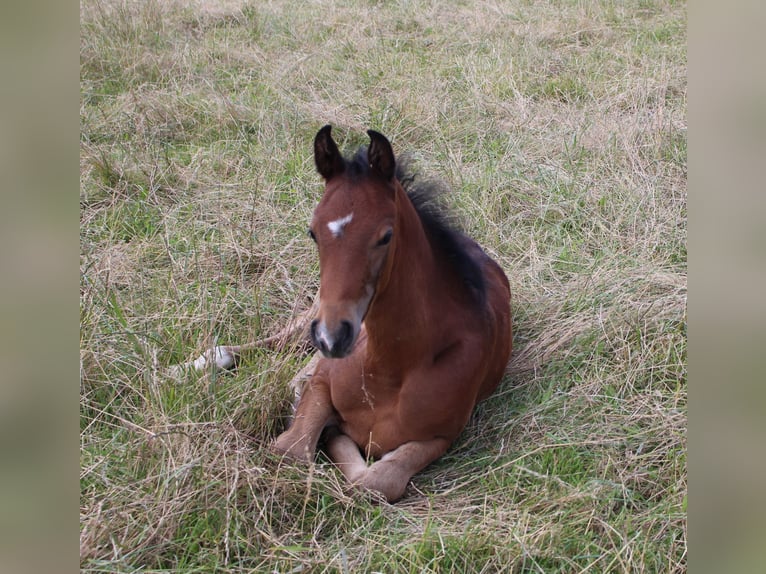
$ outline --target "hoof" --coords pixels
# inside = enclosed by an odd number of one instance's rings
[[[223,346],[218,346],[213,349],[209,349],[193,361],[177,365],[170,366],[167,371],[170,377],[174,379],[179,380],[191,372],[201,372],[210,368],[210,364],[213,363],[216,369],[226,371],[231,370],[236,367],[237,360],[237,356],[229,347]]]

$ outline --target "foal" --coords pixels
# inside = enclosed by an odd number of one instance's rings
[[[320,265],[320,299],[317,317],[311,324],[311,339],[324,357],[318,361],[312,376],[304,385],[291,427],[276,439],[273,449],[294,458],[311,460],[324,430],[328,455],[351,484],[382,493],[391,503],[401,498],[411,477],[443,454],[464,428],[476,403],[490,395],[499,383],[511,353],[510,288],[504,272],[474,241],[449,227],[415,195],[404,190],[391,145],[383,135],[369,130],[370,146],[348,161],[341,155],[331,136],[331,126],[324,126],[315,137],[314,150],[316,168],[325,181],[325,192],[313,215],[308,235],[317,243]]]

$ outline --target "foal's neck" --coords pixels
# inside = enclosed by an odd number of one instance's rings
[[[416,355],[422,352],[422,346],[428,344],[430,337],[439,322],[438,311],[441,306],[432,304],[439,298],[440,271],[433,251],[419,216],[412,203],[400,185],[397,185],[397,235],[381,275],[376,293],[365,320],[369,343],[374,349],[395,352],[399,356]]]

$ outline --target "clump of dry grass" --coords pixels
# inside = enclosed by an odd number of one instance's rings
[[[522,4],[348,3],[148,2],[88,0],[81,5],[81,566],[84,571],[508,571],[685,571],[686,557],[686,233],[685,4],[655,0],[619,3],[531,2]],[[449,200],[466,227],[505,268],[514,294],[515,350],[506,379],[493,397],[481,404],[460,439],[444,457],[416,476],[403,502],[391,507],[350,491],[323,458],[311,467],[284,466],[265,447],[286,423],[291,398],[287,383],[308,358],[289,349],[254,352],[231,374],[204,372],[176,382],[164,367],[193,358],[212,344],[241,343],[274,333],[312,300],[319,268],[304,229],[321,190],[311,157],[311,139],[320,125],[332,122],[344,147],[353,148],[370,126],[390,136],[397,151],[413,151],[422,168],[455,188]]]

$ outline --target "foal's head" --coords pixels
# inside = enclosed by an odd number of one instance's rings
[[[395,159],[390,143],[383,135],[373,131],[368,131],[371,140],[366,155],[362,152],[351,161],[344,160],[331,136],[331,126],[320,129],[315,139],[314,150],[317,169],[325,181],[324,195],[315,210],[308,233],[318,246],[320,265],[320,306],[317,319],[312,322],[311,333],[313,342],[325,357],[344,357],[350,353],[360,331],[362,323],[376,290],[379,277],[388,253],[395,241],[395,186]]]

